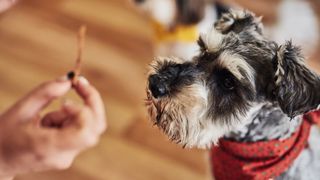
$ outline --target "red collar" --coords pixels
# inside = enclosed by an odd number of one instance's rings
[[[310,128],[313,123],[317,123],[320,124],[320,111],[315,111],[304,116],[304,120],[300,128],[289,138],[281,141],[277,140],[266,141],[250,143],[244,143],[221,139],[218,147],[212,147],[211,153],[212,169],[216,180],[245,180],[250,179],[261,180],[273,178],[278,176],[284,173],[306,146],[310,132]]]

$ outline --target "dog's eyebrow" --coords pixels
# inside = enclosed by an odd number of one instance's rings
[[[200,47],[203,50],[210,52],[216,52],[220,50],[225,35],[224,35],[219,32],[213,27],[206,33],[203,33],[200,35],[198,43]]]
[[[221,53],[217,61],[217,63],[218,65],[227,69],[239,80],[244,80],[242,79],[247,78],[253,85],[254,83],[254,71],[252,67],[247,63],[247,61],[238,55],[234,54],[232,54],[229,52],[225,52]]]

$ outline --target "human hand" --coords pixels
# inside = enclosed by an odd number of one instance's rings
[[[65,103],[59,110],[47,113],[41,118],[39,114],[51,101],[65,95],[71,88],[71,81],[64,79],[60,79],[44,83],[32,91],[0,116],[0,177],[8,177],[22,173],[47,170],[52,169],[64,169],[69,167],[75,158],[81,151],[93,146],[97,143],[100,136],[106,128],[104,106],[101,98],[97,90],[89,84],[87,80],[81,77],[78,82],[73,86],[77,93],[84,101],[84,106],[73,103]]]
[[[16,0],[0,0],[0,13],[7,10],[8,9],[12,6],[18,1]]]

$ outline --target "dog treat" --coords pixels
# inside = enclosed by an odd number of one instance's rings
[[[85,25],[82,25],[79,30],[77,40],[78,38],[78,46],[76,62],[74,69],[67,74],[68,79],[72,80],[72,83],[73,85],[77,83],[78,78],[81,73],[81,66],[82,58],[82,54],[84,47],[85,43],[85,39],[86,31],[87,29]]]

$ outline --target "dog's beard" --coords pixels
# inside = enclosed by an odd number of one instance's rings
[[[231,132],[239,130],[252,121],[254,116],[258,113],[264,103],[249,103],[245,111],[237,111],[237,113],[231,113],[227,115],[223,115],[214,117],[208,113],[210,108],[209,103],[210,105],[209,91],[204,84],[194,84],[180,90],[179,94],[173,97],[166,97],[158,100],[153,98],[150,91],[147,90],[148,97],[147,102],[148,112],[152,122],[166,134],[170,140],[187,148],[197,147],[205,149],[209,148],[213,145],[218,145],[219,139]]]
[[[185,147],[190,148],[194,147],[201,148],[209,148],[213,145],[217,144],[219,139],[236,127],[241,127],[241,124],[246,124],[246,113],[232,114],[232,117],[210,117],[208,114],[208,88],[203,84],[194,84],[182,89],[178,94],[173,97],[165,97],[161,99],[154,99],[152,96],[150,91],[147,91],[148,95],[147,103],[148,111],[152,122],[157,126],[168,136],[170,140]]]

